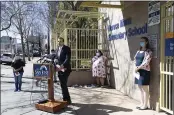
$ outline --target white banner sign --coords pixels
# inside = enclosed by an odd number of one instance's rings
[[[148,8],[148,26],[152,26],[160,23],[160,2],[155,1],[151,1],[150,3],[149,1]]]
[[[157,46],[158,42],[158,35],[156,34],[151,35],[149,37],[149,41],[150,47],[153,53],[153,58],[157,58],[158,56],[157,57],[158,53],[157,54],[158,50],[158,44]]]

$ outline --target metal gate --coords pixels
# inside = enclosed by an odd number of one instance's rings
[[[103,45],[104,47],[103,41],[106,37],[104,36],[103,32],[106,32],[102,29],[89,29],[71,28],[66,28],[62,33],[60,36],[61,38],[62,36],[65,40],[65,44],[71,47],[71,65],[73,70],[87,70],[91,69],[91,60],[93,56],[94,56],[97,49],[103,50]]]
[[[174,43],[174,6],[174,2],[168,2],[162,6],[161,9],[161,50],[160,48],[161,52],[160,69],[160,105],[160,109],[165,111],[171,114],[173,114],[172,96],[173,95],[172,92],[173,91],[172,87],[174,71],[174,59],[173,55]]]

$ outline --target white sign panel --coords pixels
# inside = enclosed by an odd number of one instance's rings
[[[149,1],[148,8],[148,26],[152,26],[160,23],[160,2],[155,1],[151,1],[150,3]]]
[[[157,58],[158,56],[157,57],[158,53],[157,55],[158,48],[158,44],[157,46],[158,42],[157,44],[158,40],[158,35],[156,34],[152,34],[154,35],[150,35],[149,38],[150,47],[153,53],[153,58]]]

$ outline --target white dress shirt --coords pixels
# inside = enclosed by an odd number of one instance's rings
[[[58,49],[58,56],[59,58],[62,48],[62,46],[59,46]]]

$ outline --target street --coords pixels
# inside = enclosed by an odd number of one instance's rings
[[[70,92],[72,99],[73,104],[69,106],[65,109],[55,114],[62,115],[141,115],[167,115],[164,113],[158,113],[154,111],[150,110],[141,111],[135,109],[136,105],[139,105],[137,101],[130,98],[115,90],[116,89],[96,88],[76,88],[70,87]],[[1,65],[1,114],[4,115],[42,115],[51,115],[53,114],[49,113],[41,111],[35,109],[35,103],[39,101],[39,100],[46,99],[47,97],[47,87],[46,83],[43,83],[39,84],[39,88],[35,86],[35,82],[32,78],[32,66],[33,62],[31,61],[32,62],[27,62],[27,63],[24,69],[25,72],[23,78],[22,91],[20,92],[14,92],[14,81],[13,77],[12,68],[8,65]],[[61,93],[59,85],[55,84],[55,99],[61,99]]]

